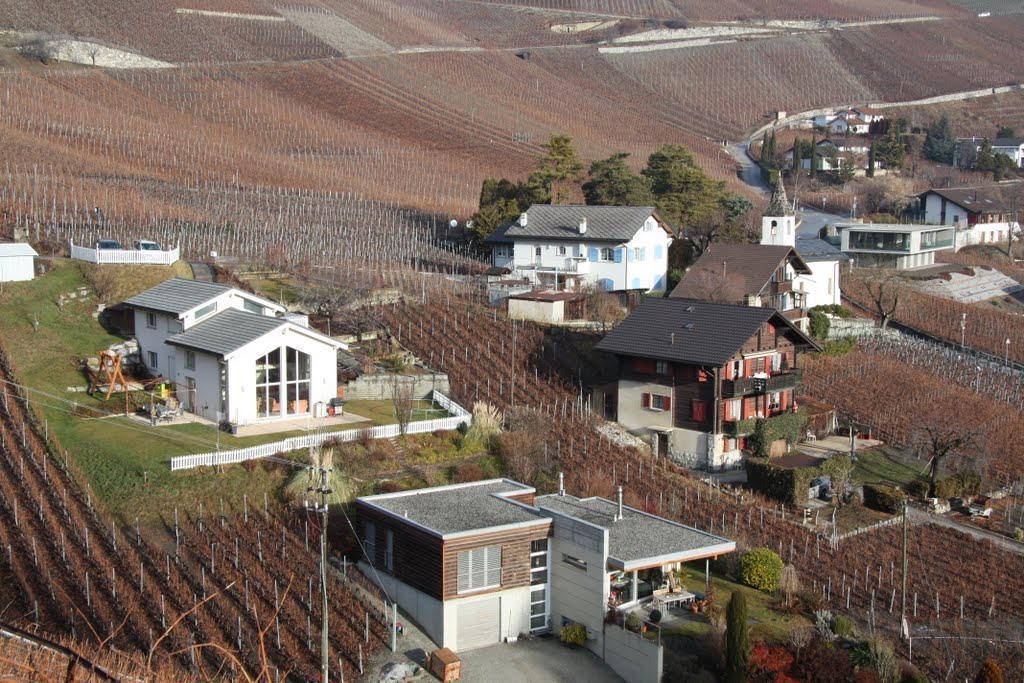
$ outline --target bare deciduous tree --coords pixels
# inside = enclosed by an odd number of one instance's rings
[[[934,424],[922,425],[918,431],[917,440],[929,456],[930,481],[929,496],[936,497],[936,485],[941,464],[948,456],[963,456],[968,449],[975,446],[977,442],[975,432],[965,432],[960,428],[945,427]]]
[[[406,435],[415,403],[415,380],[410,377],[396,374],[391,376],[391,397],[401,436]]]
[[[876,271],[861,274],[861,281],[875,311],[879,316],[882,329],[886,329],[893,316],[899,311],[900,300],[907,286],[905,280],[894,271]]]
[[[733,304],[742,302],[744,295],[744,277],[738,273],[715,272],[710,270],[693,271],[688,275],[686,281],[690,291],[696,298],[713,303],[726,303]]]

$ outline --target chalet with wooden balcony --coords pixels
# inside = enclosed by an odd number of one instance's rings
[[[757,418],[768,418],[797,410],[795,397],[801,378],[802,353],[820,348],[784,315],[775,308],[716,303],[672,298],[646,300],[595,347],[617,356],[620,378],[613,384],[595,391],[595,404],[602,408],[606,418],[615,420],[634,433],[649,439],[659,452],[689,466],[716,470],[740,465],[746,448],[745,437],[752,432]]]
[[[595,497],[579,498],[567,494],[559,481],[559,493],[539,496],[533,487],[505,478],[361,497],[356,500],[356,529],[364,556],[360,566],[438,645],[460,651],[491,645],[525,634],[553,632],[570,623],[582,624],[588,633],[585,646],[629,681],[657,683],[662,675],[662,646],[605,621],[610,607],[625,612],[665,594],[673,571],[682,563],[713,558],[735,550],[735,542],[624,505],[620,486],[618,501]]]
[[[789,319],[798,322],[805,318],[806,293],[794,286],[795,278],[811,274],[811,268],[794,247],[781,245],[739,244],[714,243],[694,264],[671,293],[670,297],[712,302],[776,308],[786,314]]]

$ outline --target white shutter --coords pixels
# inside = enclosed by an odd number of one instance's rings
[[[501,546],[494,546],[484,549],[486,552],[486,575],[484,579],[484,585],[489,586],[496,586],[501,584]]]
[[[458,553],[458,567],[457,571],[458,579],[457,589],[459,593],[471,590],[470,568],[471,564],[471,557],[472,551],[463,551]]]
[[[458,576],[457,589],[459,593],[500,586],[501,582],[501,546],[494,546],[458,552],[457,567]]]

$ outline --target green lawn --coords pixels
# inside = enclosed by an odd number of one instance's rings
[[[771,609],[778,599],[774,596],[731,581],[712,573],[711,580],[716,590],[716,604],[726,607],[733,593],[737,591],[743,592],[747,598],[748,616],[751,627],[750,639],[785,642],[793,628],[810,625],[809,620],[805,616],[781,614]],[[665,631],[666,635],[677,635],[698,637],[709,631],[711,627],[704,615],[694,615],[695,619]],[[702,594],[706,591],[703,570],[702,562],[691,565],[686,565],[687,577],[685,584],[687,590]]]
[[[305,433],[301,431],[238,438],[201,423],[153,427],[121,417],[86,419],[71,415],[76,404],[115,414],[124,412],[122,395],[115,395],[108,403],[83,393],[66,392],[67,387],[83,387],[87,381],[79,369],[79,361],[122,339],[109,333],[92,317],[97,301],[95,297],[72,300],[58,308],[58,296],[90,285],[79,262],[57,261],[57,269],[28,283],[5,283],[0,295],[0,338],[29,397],[43,413],[47,427],[84,474],[94,494],[114,514],[131,523],[137,516],[145,521],[172,514],[173,508],[194,509],[201,500],[208,506],[218,505],[222,496],[227,506],[240,507],[243,493],[261,500],[264,493],[276,498],[287,474],[273,468],[232,466],[221,472],[193,470],[171,474],[168,464],[172,456],[213,451],[231,449],[275,441]],[[332,430],[396,423],[391,401],[350,401],[345,411],[370,418],[367,422],[336,425]],[[158,271],[139,278],[137,267],[111,271],[124,277],[115,283],[121,299],[136,293],[126,288],[135,282],[136,292],[173,275],[182,275],[181,269],[156,267]],[[419,402],[413,415],[414,421],[445,415],[428,402]]]
[[[923,461],[918,461],[903,459],[887,449],[874,449],[857,452],[858,461],[852,475],[854,480],[860,483],[883,483],[895,485],[903,485],[918,479],[925,480],[924,465]]]

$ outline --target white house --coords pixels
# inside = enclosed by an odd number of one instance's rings
[[[869,124],[885,119],[884,111],[864,106],[859,106],[852,109],[854,116]]]
[[[849,116],[839,116],[827,123],[825,127],[833,134],[849,134],[853,135],[860,134],[868,134],[870,127],[869,123],[860,118]]]
[[[28,243],[0,243],[0,282],[33,280],[34,276],[34,258],[39,255]]]
[[[951,227],[931,225],[865,223],[837,223],[835,227],[840,234],[842,251],[850,254],[858,267],[869,267],[907,269],[933,265],[936,251],[953,250],[955,229]]]
[[[918,195],[925,224],[952,226],[955,230],[955,250],[968,246],[982,244],[1005,243],[1011,235],[1019,236],[1021,231],[1019,223],[1019,210],[1002,196],[1003,187],[934,188]]]
[[[717,557],[735,550],[735,542],[623,505],[620,492],[618,500],[569,496],[560,485],[558,494],[537,496],[535,488],[504,478],[361,497],[356,499],[357,532],[363,554],[358,566],[396,601],[437,645],[460,651],[493,645],[523,634],[558,633],[565,624],[582,624],[587,634],[585,646],[630,683],[659,683],[663,672],[661,644],[623,629],[609,614],[620,616],[657,600],[676,604],[695,597],[678,586],[672,573],[681,563]]]
[[[977,157],[985,138],[971,137],[973,138],[958,138],[955,143],[953,165],[960,168],[973,168],[976,163]],[[995,138],[989,140],[992,146],[992,155],[1003,154],[1010,158],[1018,168],[1024,167],[1024,138]]]
[[[673,239],[672,230],[652,207],[557,205],[533,205],[516,220],[502,225],[485,240],[492,246],[493,265],[510,268],[536,284],[562,289],[594,284],[608,291],[665,291],[668,260],[668,249]]]
[[[794,293],[803,293],[800,297],[801,305],[805,310],[821,305],[841,304],[840,278],[842,265],[852,260],[841,251],[823,240],[814,237],[798,238],[796,234],[796,221],[794,213],[787,199],[784,187],[779,179],[763,220],[760,244],[765,245],[794,247],[808,267],[809,272],[794,271],[792,287]]]
[[[175,386],[176,395],[185,409],[211,419],[236,425],[287,419],[314,414],[316,403],[325,404],[337,395],[337,350],[347,346],[286,317],[284,308],[266,299],[223,285],[174,277],[124,302],[135,310],[135,330],[143,362],[152,374],[168,378]]]

